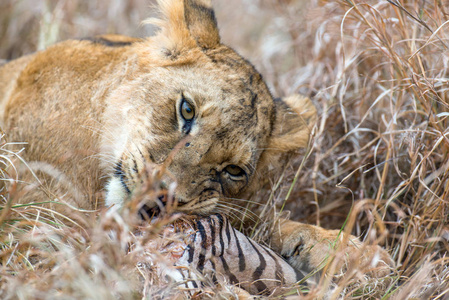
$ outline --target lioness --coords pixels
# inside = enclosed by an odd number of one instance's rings
[[[252,65],[233,50],[221,43],[215,18],[209,0],[159,0],[163,18],[153,21],[161,28],[157,35],[144,39],[110,35],[81,40],[70,40],[56,44],[43,51],[14,60],[0,67],[1,126],[11,140],[28,142],[24,156],[27,161],[41,162],[35,169],[45,173],[42,162],[60,172],[45,184],[63,201],[71,202],[80,208],[94,208],[99,199],[107,205],[123,205],[133,194],[141,182],[146,163],[165,164],[172,177],[164,178],[166,184],[176,181],[177,211],[192,214],[208,215],[216,210],[218,204],[247,194],[254,190],[281,154],[306,146],[317,113],[309,99],[297,96],[274,100],[261,76]],[[295,267],[314,269],[327,257],[331,243],[340,240],[338,232],[290,221],[282,221],[272,237],[272,247]],[[380,262],[389,264],[389,255],[378,246],[366,246],[363,258],[380,257]],[[351,236],[345,240],[349,253],[363,244],[356,238]],[[36,192],[27,197],[44,197]],[[101,190],[105,190],[105,198],[101,199]]]

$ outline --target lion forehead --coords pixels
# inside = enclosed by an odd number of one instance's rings
[[[210,123],[209,126],[216,128],[223,127],[231,128],[233,127],[256,131],[261,136],[270,134],[271,127],[274,116],[274,108],[273,99],[261,76],[252,65],[228,48],[220,52],[210,54],[206,52],[194,62],[184,65],[176,65],[153,68],[146,72],[142,81],[147,87],[148,92],[143,100],[144,103],[159,107],[159,111],[174,107],[174,101],[183,95],[192,99],[198,107],[201,119],[205,121],[201,124],[206,125],[206,121]],[[155,119],[159,119],[156,114]]]

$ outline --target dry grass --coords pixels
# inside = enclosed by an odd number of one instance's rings
[[[280,186],[272,191],[272,202],[291,211],[292,218],[330,228],[341,228],[360,236],[369,243],[380,243],[389,249],[398,267],[386,282],[364,282],[356,264],[333,285],[323,277],[317,287],[312,287],[308,298],[324,296],[331,298],[449,299],[449,39],[449,7],[445,1],[388,1],[216,0],[215,4],[223,40],[251,60],[262,73],[276,97],[298,92],[312,97],[320,115],[310,156],[295,177],[303,158],[294,159],[279,179],[273,179]],[[138,254],[126,256],[122,254],[131,236],[125,221],[115,218],[90,218],[78,211],[72,218],[78,226],[64,227],[62,217],[34,206],[16,207],[10,202],[16,197],[13,184],[10,195],[4,194],[1,216],[1,282],[0,297],[23,298],[120,298],[163,297],[170,289],[148,290],[154,278],[147,278],[142,284],[136,263],[148,259]],[[5,0],[0,5],[0,58],[14,58],[62,39],[111,32],[143,36],[152,30],[138,26],[140,21],[149,16],[148,2],[143,0],[125,1],[59,1]],[[32,261],[35,253],[43,257],[36,266]],[[251,199],[269,198],[264,192]],[[256,237],[263,239],[264,230],[256,231]],[[5,152],[3,160],[15,157]],[[109,230],[118,233],[111,238]]]

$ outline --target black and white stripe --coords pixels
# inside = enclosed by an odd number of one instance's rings
[[[233,228],[227,219],[219,214],[196,220],[196,233],[192,235],[192,241],[188,246],[183,255],[175,264],[182,278],[178,276],[177,281],[182,281],[183,286],[190,289],[201,287],[208,283],[215,284],[219,282],[231,283],[237,285],[252,294],[269,295],[281,291],[283,287],[288,287],[303,279],[303,275],[298,273],[285,261],[270,249],[257,243]]]

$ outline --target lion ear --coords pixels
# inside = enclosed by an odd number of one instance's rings
[[[312,129],[316,121],[316,109],[309,98],[299,95],[294,95],[282,98],[274,99],[276,113],[271,138],[269,142],[268,149],[272,151],[288,152],[296,150],[300,148],[306,147],[310,137]]]
[[[210,0],[184,0],[184,15],[186,24],[191,35],[196,41],[199,46],[203,48],[216,48],[220,43],[219,33],[214,11]]]
[[[160,18],[152,18],[143,22],[153,24],[160,28],[159,32],[153,39],[154,45],[162,51],[173,60],[183,53],[191,49],[198,47],[209,49],[217,47],[220,43],[220,39],[215,15],[210,0],[158,0],[158,4],[160,12]]]
[[[280,166],[285,166],[290,154],[294,151],[307,146],[317,119],[316,109],[310,100],[306,97],[299,95],[294,95],[282,98],[278,98],[274,100],[275,110],[272,133],[265,149],[261,155],[258,166],[258,171],[256,177],[247,189],[248,194],[252,193],[268,182],[269,178],[275,178],[278,172],[284,169]]]

